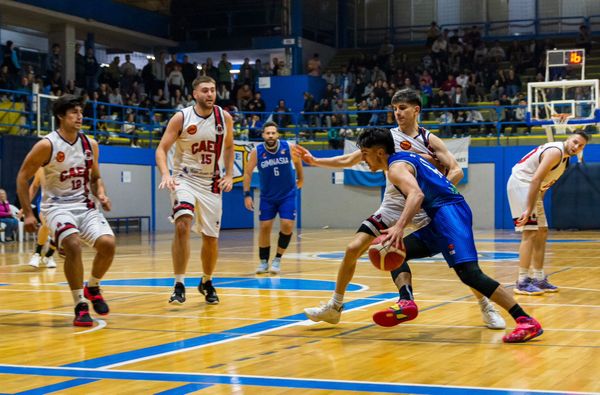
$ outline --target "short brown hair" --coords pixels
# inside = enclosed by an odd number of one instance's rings
[[[268,127],[273,126],[271,127],[275,127],[278,131],[279,129],[278,124],[272,121],[267,121],[263,126],[263,131]]]
[[[215,85],[216,87],[216,81],[212,78],[208,76],[198,76],[192,83],[193,90],[194,88],[195,90],[197,86],[202,83],[211,83]]]
[[[583,138],[585,139],[586,143],[588,143],[590,141],[591,137],[585,131],[581,130],[576,130],[576,131],[572,133],[575,134],[579,135]]]

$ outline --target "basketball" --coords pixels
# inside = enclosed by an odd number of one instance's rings
[[[369,258],[374,267],[380,270],[387,271],[391,271],[401,266],[404,261],[406,254],[403,243],[400,249],[394,247],[390,245],[386,246],[382,245],[382,240],[386,235],[382,235],[373,240],[368,251]]]

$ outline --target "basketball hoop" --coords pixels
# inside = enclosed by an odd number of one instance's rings
[[[556,134],[566,134],[567,129],[571,129],[568,125],[568,121],[574,117],[574,115],[569,113],[556,113],[551,115],[551,118],[554,124],[555,130],[556,130]]]

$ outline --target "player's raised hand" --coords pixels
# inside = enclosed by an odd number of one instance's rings
[[[233,179],[231,175],[227,175],[221,179],[218,184],[220,189],[224,192],[228,192],[231,191],[233,184]]]
[[[297,144],[295,145],[294,146],[294,153],[300,157],[304,162],[310,165],[314,165],[315,159],[309,150]]]
[[[162,178],[161,182],[159,185],[159,189],[169,189],[170,191],[174,191],[176,186],[178,185],[178,184],[174,178],[170,175],[164,175]]]

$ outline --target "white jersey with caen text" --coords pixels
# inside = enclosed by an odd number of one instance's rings
[[[51,156],[47,164],[43,165],[45,182],[42,192],[42,210],[48,210],[55,207],[67,205],[71,208],[94,208],[95,206],[90,190],[90,183],[91,169],[94,158],[92,147],[90,141],[83,133],[79,132],[76,141],[71,144],[60,135],[57,130],[44,137],[52,144]]]
[[[223,109],[215,105],[211,114],[206,117],[200,116],[195,110],[194,106],[190,106],[181,110],[184,118],[182,129],[175,143],[175,151],[173,157],[173,176],[178,177],[184,177],[204,185],[210,185],[217,192],[218,184],[224,164],[223,154],[225,137],[228,132],[226,127],[225,116]]]
[[[548,189],[557,181],[567,168],[569,161],[569,156],[565,151],[565,147],[563,142],[551,142],[539,146],[535,148],[527,154],[516,164],[512,167],[512,176],[522,182],[530,183],[541,162],[544,152],[557,149],[561,152],[562,158],[559,163],[554,166],[546,176],[542,182],[540,188],[541,192]]]

